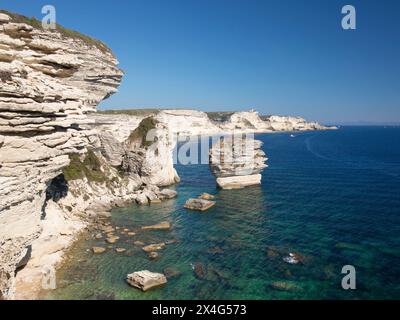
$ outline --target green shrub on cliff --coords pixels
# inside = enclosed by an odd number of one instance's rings
[[[134,143],[139,142],[142,146],[147,147],[151,145],[154,141],[148,141],[147,139],[147,135],[149,131],[156,128],[156,126],[159,122],[159,121],[152,117],[148,117],[148,118],[143,119],[137,128],[132,132],[128,138],[129,143]]]
[[[70,162],[69,166],[65,167],[63,171],[64,176],[67,181],[79,180],[85,177],[91,182],[103,183],[109,181],[107,174],[101,170],[101,163],[96,155],[93,150],[89,149],[85,156],[82,162],[81,158],[79,154],[74,154],[70,155]]]

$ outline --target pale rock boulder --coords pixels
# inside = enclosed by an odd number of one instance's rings
[[[147,291],[154,288],[159,287],[167,283],[167,280],[164,274],[157,273],[151,272],[147,270],[143,270],[145,271],[140,271],[132,273],[127,275],[127,280],[128,284],[139,289],[143,291]]]

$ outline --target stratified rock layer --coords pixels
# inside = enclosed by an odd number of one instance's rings
[[[63,168],[69,164],[69,154],[86,152],[85,148],[93,132],[84,129],[83,125],[89,123],[85,113],[94,110],[98,103],[116,91],[123,74],[117,67],[118,63],[111,51],[99,42],[83,36],[71,38],[60,32],[48,32],[23,22],[29,20],[21,16],[2,13],[0,21],[0,298],[12,298],[14,294],[14,280],[15,268],[24,257],[32,241],[38,237],[42,230],[41,222],[45,214],[46,190],[51,180],[60,174]]]
[[[261,171],[268,166],[264,163],[267,159],[264,152],[261,150],[262,142],[246,135],[237,135],[235,136],[224,136],[211,147],[209,158],[209,162],[212,173],[217,177],[217,183],[220,188],[227,189],[233,189],[240,188],[261,183]]]

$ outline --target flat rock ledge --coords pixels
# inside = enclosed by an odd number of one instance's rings
[[[251,175],[236,176],[226,177],[220,177],[216,179],[217,184],[219,188],[225,189],[228,190],[237,189],[241,189],[249,186],[262,184],[261,183],[261,178],[262,178],[261,174],[255,174]]]
[[[144,226],[140,228],[143,230],[169,230],[171,228],[171,224],[169,222],[165,221],[164,221],[157,224],[149,226]]]
[[[215,201],[211,201],[197,198],[198,199],[192,198],[190,199],[188,199],[185,204],[184,207],[191,210],[201,211],[205,211],[209,209],[215,205],[216,203]]]
[[[163,285],[167,283],[167,279],[164,274],[151,272],[147,270],[142,270],[144,271],[140,271],[132,273],[127,275],[127,280],[128,284],[139,289],[143,291],[146,291]]]

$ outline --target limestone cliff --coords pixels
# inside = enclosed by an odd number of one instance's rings
[[[69,164],[69,154],[79,154],[84,152],[93,132],[82,127],[88,122],[86,113],[94,110],[98,103],[116,91],[123,74],[117,67],[118,63],[111,51],[100,42],[60,27],[54,32],[43,31],[38,22],[18,15],[1,12],[0,17],[0,253],[0,298],[9,298],[14,296],[15,270],[30,250],[30,244],[42,232],[41,220],[45,217],[46,191],[51,181],[61,173],[63,168]]]
[[[91,119],[100,124],[109,131],[113,131],[116,138],[121,141],[125,140],[133,129],[137,127],[142,120],[147,117],[154,117],[160,122],[166,124],[170,133],[182,136],[205,135],[210,135],[228,133],[259,133],[264,132],[287,131],[326,130],[337,128],[324,126],[314,122],[309,122],[300,117],[272,116],[261,116],[254,110],[243,112],[203,112],[194,110],[184,109],[167,110],[157,109],[142,110],[120,110],[104,111],[99,114],[90,115]]]

